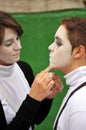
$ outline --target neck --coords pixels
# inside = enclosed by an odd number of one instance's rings
[[[6,63],[2,61],[0,61],[0,65],[7,66],[11,65],[13,64]]]

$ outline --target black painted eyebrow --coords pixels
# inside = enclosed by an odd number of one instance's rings
[[[57,36],[53,37],[57,40],[59,40],[61,43],[62,40]]]

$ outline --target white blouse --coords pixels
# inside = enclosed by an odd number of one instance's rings
[[[19,64],[15,63],[12,65],[8,66],[4,66],[0,65],[0,86],[1,84],[3,88],[4,86],[4,88],[10,96],[10,97],[14,104],[16,108],[16,111],[18,110],[22,102],[26,97],[26,96],[29,92],[30,90],[30,86],[28,84],[27,80],[26,80],[24,75],[22,71],[18,65]],[[0,94],[0,98],[2,103],[6,118],[8,124],[9,124],[11,120],[12,120],[15,115],[16,112],[14,112],[14,111],[10,105],[3,96],[4,95]]]

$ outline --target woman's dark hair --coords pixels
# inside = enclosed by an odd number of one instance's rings
[[[0,11],[0,46],[2,43],[4,38],[4,34],[5,30],[4,32],[5,28],[9,28],[17,32],[19,37],[20,36],[23,34],[23,30],[20,24],[9,14],[5,12]]]

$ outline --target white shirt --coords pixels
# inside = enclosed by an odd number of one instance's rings
[[[16,112],[18,110],[22,102],[26,97],[26,96],[29,92],[30,91],[30,87],[22,71],[16,62],[15,64],[8,66],[4,66],[0,65],[0,85],[2,85],[8,93],[16,108]],[[16,113],[9,104],[3,96],[3,95],[0,94],[0,99],[2,103],[5,114],[6,119],[8,124],[9,124],[11,120],[12,120]]]
[[[72,95],[72,96],[69,100],[60,117],[58,122],[57,129],[58,130],[86,130],[86,86],[84,86],[84,87],[80,89]],[[84,67],[81,67],[64,76],[66,78],[66,82],[69,86],[68,92],[67,93],[63,101],[60,109],[61,109],[63,105],[72,91],[80,85],[85,82],[86,82],[86,66],[82,66]],[[57,120],[58,115],[58,113],[56,118]],[[56,120],[55,121],[56,123]],[[55,123],[54,124],[55,126]]]

